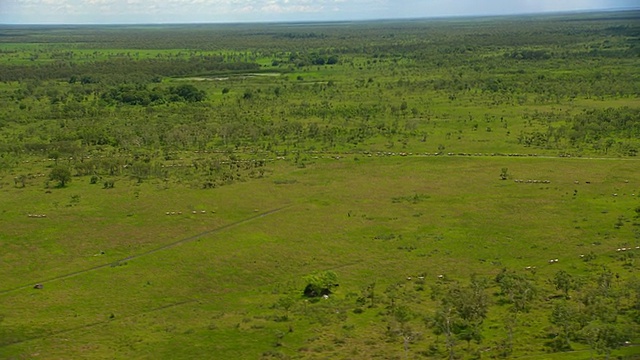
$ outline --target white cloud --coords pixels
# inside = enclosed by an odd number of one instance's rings
[[[89,23],[214,22],[296,20],[332,20],[378,18],[426,17],[452,15],[479,15],[572,10],[627,6],[635,4],[637,0],[452,0],[0,0],[0,23]]]

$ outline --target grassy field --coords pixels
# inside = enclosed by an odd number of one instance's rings
[[[158,183],[119,182],[115,188],[104,190],[79,179],[67,188],[50,191],[3,187],[2,245],[3,260],[1,301],[5,316],[2,326],[2,353],[9,358],[204,358],[256,358],[273,352],[301,358],[401,358],[403,343],[385,338],[386,315],[383,288],[400,283],[398,290],[417,314],[429,315],[434,305],[428,289],[443,274],[447,280],[463,281],[473,273],[492,278],[504,267],[521,271],[528,266],[537,266],[536,279],[550,278],[559,269],[584,277],[599,263],[607,263],[615,273],[636,273],[637,265],[626,267],[616,256],[616,248],[640,246],[627,223],[617,230],[614,226],[618,216],[632,217],[640,192],[640,176],[636,160],[461,157],[343,157],[338,159],[319,159],[302,170],[281,162],[269,178],[227,186],[208,194],[177,185],[164,188]],[[339,274],[340,287],[328,300],[311,303],[301,297],[304,276],[328,268]],[[551,358],[530,342],[547,324],[546,318],[524,313],[513,357]],[[381,293],[378,305],[357,315],[355,298],[363,286],[375,281]],[[424,350],[436,340],[417,318],[412,320],[423,336],[411,346],[412,355]],[[294,299],[287,321],[278,320],[284,311],[273,306],[284,295]],[[495,306],[490,311],[486,328],[499,323],[505,307]],[[499,329],[487,331],[484,347],[489,348],[503,335]],[[424,274],[424,292],[406,278]],[[504,182],[498,178],[502,167],[507,167],[513,179]],[[514,179],[549,180],[549,184],[515,183]],[[579,255],[594,252],[596,261],[584,264]],[[542,300],[538,307],[547,309],[551,304]],[[546,293],[555,294],[555,290],[542,284]],[[29,218],[33,214],[46,214],[47,218]],[[44,284],[42,290],[32,289],[34,283]],[[574,358],[584,358],[586,352],[577,352]],[[638,353],[629,348],[619,354]],[[556,257],[559,264],[546,263]],[[183,213],[165,216],[166,211]]]
[[[0,27],[0,359],[586,359],[597,358],[640,359],[640,159],[640,85],[637,11],[619,13],[529,17],[348,23],[79,27]],[[337,276],[325,297],[304,293],[319,278]]]

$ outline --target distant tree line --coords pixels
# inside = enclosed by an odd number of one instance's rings
[[[116,84],[136,81],[148,81],[159,76],[179,76],[238,71],[255,71],[259,69],[259,65],[254,63],[240,62],[224,62],[219,58],[213,57],[211,58],[170,59],[115,59],[80,63],[67,61],[58,61],[51,63],[40,63],[36,65],[24,64],[16,65],[0,64],[0,81],[23,81],[29,79],[41,80],[58,79],[68,79],[72,81],[80,81],[85,83],[100,82]]]
[[[104,92],[101,96],[106,102],[112,104],[114,103],[146,106],[156,104],[162,104],[170,102],[199,102],[204,100],[206,95],[204,91],[198,89],[194,86],[190,84],[184,84],[179,86],[166,88],[156,87],[150,89],[144,85],[121,85]]]

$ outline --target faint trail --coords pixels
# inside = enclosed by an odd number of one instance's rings
[[[38,340],[86,329],[101,325],[105,325],[113,322],[137,317],[143,315],[162,310],[196,302],[203,304],[211,303],[202,299],[190,299],[165,305],[148,310],[129,315],[107,320],[95,322],[45,334],[0,344],[0,348],[25,343],[31,341]],[[136,258],[148,254],[176,245],[181,242],[187,241],[202,236],[204,233],[193,236],[144,253],[129,257],[128,259]],[[210,233],[220,231],[226,228],[246,222],[256,218],[282,210],[287,207],[283,207],[234,223],[218,229],[205,232]],[[363,263],[362,259],[347,263],[341,264],[326,270],[333,270],[357,265]],[[73,276],[68,274],[48,280],[49,281],[64,277]],[[273,284],[279,281],[275,280],[262,285],[264,286]],[[95,268],[91,268],[75,273],[75,274],[93,270]],[[106,267],[104,265],[96,268]],[[13,289],[7,291],[14,291]]]
[[[162,310],[196,302],[203,304],[211,303],[211,301],[207,301],[192,299],[182,301],[165,305],[126,316],[116,318],[87,324],[45,334],[5,343],[0,345],[0,348],[19,344],[35,340],[43,339],[63,334],[94,327],[99,325],[108,324],[113,322],[137,317],[143,315]],[[325,270],[333,270],[357,265],[364,262],[361,260],[345,263]],[[253,217],[227,226],[227,227],[251,220],[257,217]],[[265,215],[284,209],[284,208],[273,210],[260,215]],[[277,282],[276,280],[262,284],[264,286],[273,284]],[[147,252],[146,254],[160,250],[160,248]],[[141,257],[144,254],[139,254],[134,257]],[[91,271],[93,269],[88,269],[81,272]],[[223,230],[221,229],[216,229],[216,231]],[[162,248],[170,247],[168,245]],[[189,238],[188,239],[194,238],[196,236]],[[184,239],[180,241],[187,241]],[[170,245],[178,243],[171,243]]]
[[[276,213],[292,206],[293,205],[288,205],[258,214],[242,220],[225,225],[215,229],[205,231],[164,245],[153,249],[108,263],[96,266],[73,272],[34,282],[30,284],[20,286],[13,288],[0,291],[0,295],[3,295],[23,289],[32,287],[36,282],[41,284],[71,277],[92,271],[117,265],[122,262],[131,260],[155,253],[202,237],[211,234],[223,231],[230,228],[241,225],[259,218]]]
[[[23,343],[35,340],[42,339],[67,333],[90,328],[100,325],[110,323],[115,321],[127,319],[136,317],[157,311],[175,307],[195,302],[198,300],[190,299],[157,307],[149,310],[130,315],[102,321],[95,322],[66,329],[52,332],[42,335],[35,336],[2,344],[0,344],[0,347],[5,347]]]

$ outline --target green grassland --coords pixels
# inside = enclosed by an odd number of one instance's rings
[[[345,159],[321,159],[303,169],[293,170],[284,164],[275,168],[271,178],[227,186],[203,197],[202,190],[160,189],[154,183],[119,182],[114,189],[100,190],[87,183],[74,183],[66,189],[55,189],[49,194],[11,189],[3,191],[3,258],[13,266],[3,267],[4,351],[10,356],[74,357],[178,357],[255,358],[269,350],[295,357],[371,358],[401,356],[403,343],[384,337],[388,319],[383,289],[398,283],[398,301],[406,302],[416,314],[431,315],[435,306],[427,287],[438,282],[437,275],[444,274],[448,281],[464,281],[473,273],[492,278],[505,266],[523,273],[526,266],[538,266],[533,278],[540,282],[542,298],[557,293],[545,280],[561,268],[585,280],[604,263],[624,279],[637,271],[633,258],[621,257],[616,248],[640,245],[628,223],[616,230],[617,216],[632,218],[640,182],[637,163],[631,160],[444,158],[422,157]],[[517,330],[515,357],[538,354],[545,349],[536,343],[549,325],[543,314],[553,303],[540,299],[534,311],[522,315],[526,327]],[[300,295],[304,275],[332,268],[340,275],[340,287],[326,302],[308,303]],[[375,281],[381,293],[377,305],[357,315],[355,297],[364,285]],[[550,179],[551,184],[540,185],[498,180],[498,172],[507,165],[514,177]],[[284,295],[295,299],[288,321],[273,321],[284,312],[272,306]],[[416,353],[435,341],[417,315],[413,321],[425,338],[410,346]],[[506,307],[494,305],[484,326],[499,322]],[[504,334],[499,329],[487,331],[484,348]],[[424,290],[405,278],[425,273]],[[578,256],[592,251],[598,258],[586,264]],[[418,203],[393,200],[425,194]],[[47,218],[28,218],[30,212],[47,213]],[[151,252],[173,242],[185,239],[181,244]],[[44,282],[42,292],[31,288],[35,282]],[[167,216],[164,211],[183,211],[182,215]],[[71,204],[73,195],[81,195],[77,204]],[[192,210],[207,210],[207,214],[191,214]],[[557,257],[560,263],[549,265],[547,261]]]
[[[0,28],[0,359],[356,359],[507,358],[540,359],[640,358],[640,283],[637,260],[640,255],[640,66],[638,12],[530,17],[311,24],[192,25],[121,27]],[[303,295],[311,275],[335,273],[338,283],[326,297]],[[69,175],[61,186],[59,173]]]

